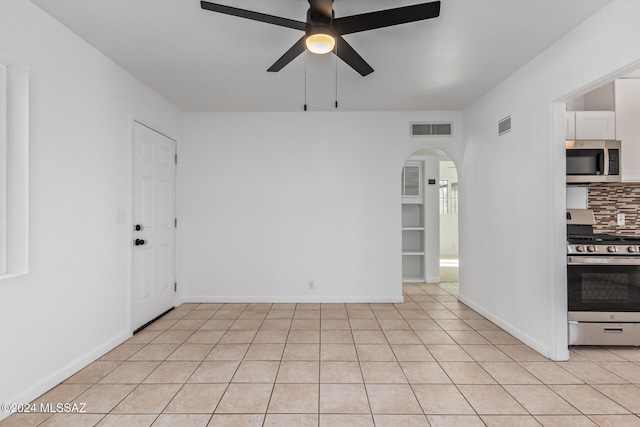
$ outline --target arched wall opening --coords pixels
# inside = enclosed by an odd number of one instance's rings
[[[402,283],[451,283],[457,287],[459,274],[458,198],[459,188],[457,168],[455,163],[449,155],[440,149],[429,146],[414,151],[406,160],[401,172],[402,240]]]

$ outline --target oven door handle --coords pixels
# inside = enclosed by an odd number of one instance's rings
[[[610,257],[588,256],[568,256],[567,259],[567,264],[570,265],[640,265],[640,257],[626,257],[614,256]]]

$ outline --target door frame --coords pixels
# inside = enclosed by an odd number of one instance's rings
[[[129,212],[127,217],[129,230],[127,234],[127,251],[129,283],[129,292],[127,293],[128,301],[128,320],[129,330],[132,335],[135,330],[134,321],[134,248],[132,244],[134,238],[134,228],[135,174],[135,127],[136,123],[162,135],[175,142],[176,150],[176,156],[178,152],[178,140],[150,125],[130,114],[129,117],[130,128],[129,135],[129,174],[128,181],[129,187],[128,208]],[[178,228],[176,227],[175,232],[174,271],[175,281],[178,282]],[[178,165],[176,164],[175,174],[176,174],[175,184],[174,204],[176,219],[178,215]],[[174,306],[177,306],[180,299],[178,296],[179,292],[174,292]]]

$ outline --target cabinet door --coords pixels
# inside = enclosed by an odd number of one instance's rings
[[[420,197],[422,193],[421,182],[421,166],[418,164],[407,164],[403,167],[402,176],[402,196],[407,197]]]
[[[575,125],[576,127],[576,112],[574,111],[568,111],[565,113],[566,123],[566,140],[575,140],[576,138],[575,129],[576,131]]]
[[[612,140],[616,139],[615,122],[615,113],[611,111],[576,111],[576,132],[575,139],[582,140]]]
[[[621,156],[621,165],[622,181],[635,182],[640,182],[640,79],[620,79],[615,81],[615,99],[617,135],[617,139],[621,140],[622,145]]]

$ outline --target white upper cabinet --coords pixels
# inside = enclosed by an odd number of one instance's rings
[[[423,195],[422,162],[414,162],[408,161],[404,166],[402,172],[401,183],[402,187],[401,192],[403,200],[403,203],[422,203]]]
[[[575,140],[616,140],[616,113],[612,111],[575,111]]]
[[[621,164],[622,181],[632,182],[636,182],[640,181],[640,79],[617,79],[615,84],[616,133],[617,139],[622,141]]]
[[[566,124],[566,140],[616,140],[616,118],[614,96],[614,87],[613,82],[601,86],[581,96],[571,99],[567,101]]]

